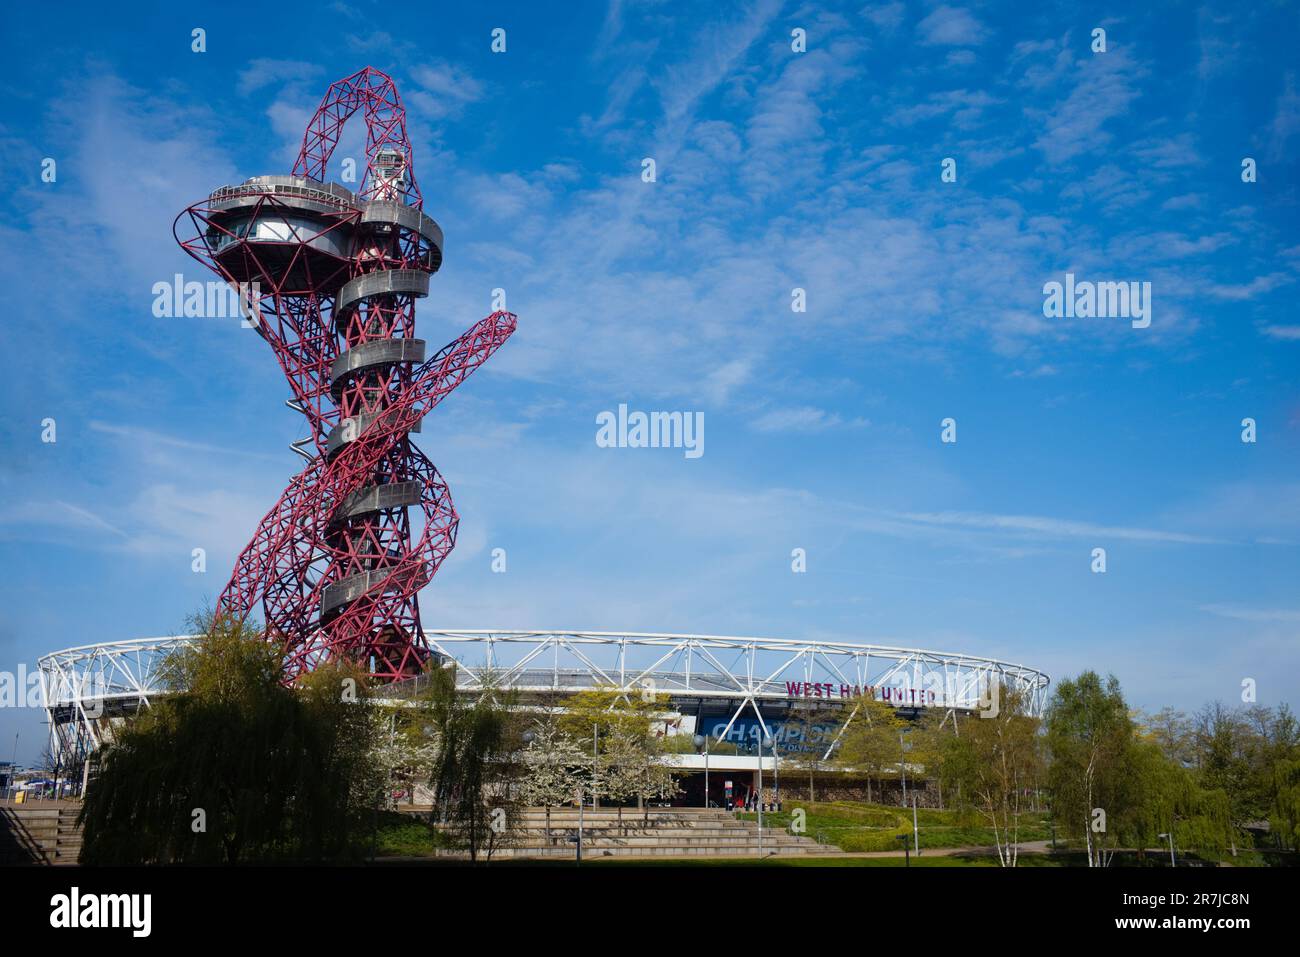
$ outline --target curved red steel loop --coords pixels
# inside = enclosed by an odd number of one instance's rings
[[[411,147],[406,130],[404,109],[395,84],[387,75],[370,67],[366,67],[331,85],[307,128],[302,146],[293,170],[294,175],[324,182],[327,164],[337,146],[343,125],[358,109],[362,109],[367,130],[366,152],[368,163],[358,194],[369,199],[378,198],[393,199],[398,197],[384,193],[380,174],[373,163],[384,149],[390,147],[402,150],[408,170],[409,189],[402,191],[407,204],[422,209],[422,198],[415,184],[412,168]]]
[[[504,343],[517,327],[515,315],[493,312],[428,359],[414,334],[415,304],[442,261],[442,230],[423,214],[400,97],[390,77],[369,67],[331,85],[308,127],[292,177],[257,177],[237,187],[225,187],[178,215],[173,232],[183,249],[234,286],[256,285],[261,297],[251,322],[275,353],[291,389],[289,405],[304,414],[310,436],[293,447],[309,461],[258,525],[218,601],[218,611],[243,619],[260,609],[268,636],[282,644],[288,681],[330,659],[345,658],[362,664],[380,679],[398,679],[419,672],[429,657],[416,597],[454,547],[458,519],[446,484],[430,460],[410,441],[421,420]],[[367,127],[366,168],[357,193],[325,183],[325,172],[346,121],[360,109]]]

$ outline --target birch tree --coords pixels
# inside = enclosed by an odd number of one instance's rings
[[[1112,675],[1104,681],[1094,672],[1088,671],[1058,684],[1047,714],[1047,744],[1051,757],[1048,779],[1054,815],[1069,837],[1082,841],[1090,868],[1109,866],[1120,841],[1126,814],[1136,800],[1131,758],[1135,730],[1117,681]]]
[[[963,722],[959,735],[946,740],[944,744],[945,775],[960,782],[962,801],[978,810],[992,829],[1000,865],[1013,868],[1018,862],[1020,822],[1026,808],[1028,795],[1038,782],[1042,766],[1038,719],[1029,716],[1025,700],[1019,692],[1003,687],[1000,691],[999,708]]]

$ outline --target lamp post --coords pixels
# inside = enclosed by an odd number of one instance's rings
[[[693,740],[694,745],[698,748],[703,747],[704,751],[705,767],[704,802],[704,807],[707,811],[710,805],[709,778],[709,736],[696,734]]]
[[[779,750],[775,745],[775,738],[772,738],[771,751],[774,762],[774,798],[772,811],[776,811],[779,800]]]
[[[1167,838],[1169,845],[1171,863],[1171,867],[1176,867],[1176,863],[1172,831],[1158,834],[1158,838]]]
[[[764,733],[760,726],[760,733],[758,737],[758,799],[757,803],[758,825],[758,855],[761,860],[763,854],[762,845],[762,830],[763,826],[762,819],[763,803],[762,799],[763,789],[762,770],[763,772],[763,748],[766,744],[770,749],[772,742],[771,737]]]
[[[915,789],[914,787],[912,798],[913,821],[914,837],[914,845],[919,857],[921,853],[919,842],[919,833],[917,809],[917,798]]]
[[[902,804],[905,809],[907,802],[906,771],[906,753],[907,748],[904,739],[903,733],[900,731],[899,735],[900,745],[900,766],[902,785]]]
[[[585,800],[580,784],[576,790],[577,797],[579,804],[579,818],[578,831],[576,845],[576,853],[575,864],[580,866],[582,858],[583,833],[584,819],[583,815],[584,811]]]
[[[551,842],[551,810],[548,802],[546,809],[546,821],[545,832],[547,845],[550,846]],[[536,734],[534,730],[530,729],[526,729],[521,736],[523,742],[526,747],[531,747],[532,743],[536,740]],[[414,788],[411,793],[414,794]]]

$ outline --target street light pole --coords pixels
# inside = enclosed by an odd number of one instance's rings
[[[920,857],[919,836],[919,830],[917,816],[917,799],[914,787],[912,799],[914,834],[915,849]]]
[[[1158,838],[1168,838],[1171,862],[1171,867],[1176,867],[1176,863],[1173,839],[1172,831],[1165,833],[1158,834]]]
[[[762,760],[763,738],[762,728],[760,726],[758,738],[758,792],[759,798],[757,808],[758,834],[758,855],[761,860],[762,857],[762,803],[761,799],[762,791]]]
[[[779,802],[779,750],[776,746],[775,738],[773,738],[770,749],[774,760],[774,792],[773,811],[775,811]]]
[[[906,757],[904,743],[903,733],[899,732],[900,748],[900,766],[902,785],[902,804],[905,809],[907,802],[906,771]]]
[[[764,734],[760,726],[760,733],[758,737],[758,798],[757,802],[758,822],[758,851],[760,859],[762,858],[762,831],[763,825],[762,821],[763,807],[763,780],[762,776],[763,768],[763,748],[765,744],[771,747],[772,739]]]
[[[707,811],[710,805],[709,790],[709,735],[697,735],[692,739],[696,747],[703,747],[705,766],[704,807]]]

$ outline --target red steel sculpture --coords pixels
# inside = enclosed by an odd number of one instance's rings
[[[305,416],[310,436],[292,446],[308,463],[261,522],[218,601],[218,611],[244,620],[260,606],[268,636],[284,645],[287,681],[334,657],[359,662],[379,679],[396,680],[420,671],[430,654],[421,625],[418,595],[454,546],[458,520],[446,484],[430,460],[410,440],[423,418],[497,349],[516,329],[516,316],[502,311],[489,315],[435,354],[426,357],[425,341],[414,337],[415,300],[428,294],[429,278],[443,262],[443,231],[422,210],[402,103],[391,77],[369,67],[331,85],[308,127],[292,176],[263,176],[220,189],[179,215],[173,231],[184,250],[246,294],[247,319],[274,350],[293,395],[286,403]],[[346,121],[360,109],[366,124],[366,168],[355,193],[325,180],[326,168]]]

